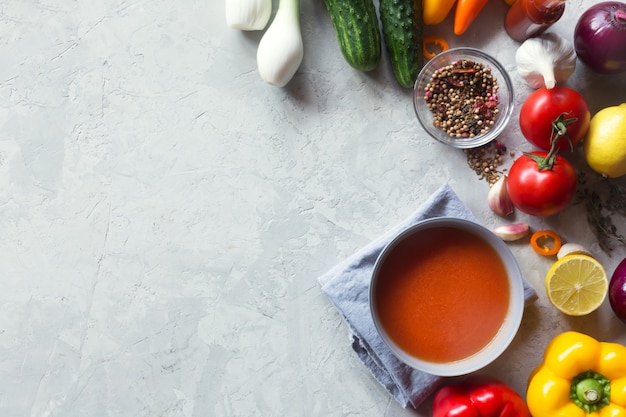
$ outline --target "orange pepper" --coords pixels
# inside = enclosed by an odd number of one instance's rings
[[[535,251],[537,253],[541,255],[546,256],[556,255],[561,247],[561,240],[559,236],[555,232],[548,230],[540,230],[532,234],[530,241],[531,246]]]
[[[460,35],[464,33],[475,19],[486,4],[488,0],[458,0],[455,11],[454,26],[454,31],[455,35]]]
[[[454,5],[456,0],[422,0],[422,17],[424,25],[435,25],[439,24],[444,21],[450,12]]]
[[[442,52],[450,48],[447,42],[444,38],[437,36],[426,36],[423,41],[423,54],[425,58],[430,59],[437,55],[437,53]],[[440,48],[438,52],[434,52],[428,47],[431,45]]]

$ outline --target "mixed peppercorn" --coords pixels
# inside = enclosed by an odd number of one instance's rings
[[[449,135],[456,138],[469,138],[486,133],[495,122],[498,112],[498,86],[496,78],[489,67],[480,63],[467,59],[462,59],[436,70],[433,74],[429,83],[426,87],[425,100],[430,110],[433,114],[433,122],[435,126],[443,130]]]

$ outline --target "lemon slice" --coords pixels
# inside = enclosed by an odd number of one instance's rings
[[[551,303],[559,310],[567,315],[578,316],[589,314],[598,308],[603,302],[607,295],[608,289],[608,277],[604,268],[599,262],[590,256],[579,254],[572,254],[557,260],[549,270],[546,277],[546,292]]]

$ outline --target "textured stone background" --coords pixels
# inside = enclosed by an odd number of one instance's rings
[[[443,183],[448,182],[486,227],[504,223],[486,208],[487,186],[466,167],[464,153],[431,141],[420,128],[413,113],[411,93],[396,86],[385,57],[376,71],[364,75],[350,68],[341,56],[324,2],[303,0],[301,10],[305,60],[292,82],[283,90],[263,84],[256,71],[256,49],[261,33],[244,33],[226,28],[223,1],[5,0],[0,7],[0,280],[0,302],[0,413],[4,416],[163,416],[268,417],[297,416],[427,416],[429,403],[417,410],[402,410],[372,378],[351,351],[344,323],[318,286],[317,277],[407,215]],[[484,372],[494,374],[523,393],[527,377],[549,338],[564,329],[579,329],[599,338],[626,342],[625,327],[612,316],[608,303],[588,318],[565,318],[550,307],[543,292],[543,278],[551,261],[537,257],[526,244],[511,244],[527,278],[539,291],[539,299],[526,313],[521,331],[508,351]],[[452,46],[473,45],[494,55],[510,70],[516,86],[517,106],[530,91],[515,74],[514,55],[517,45],[503,32],[504,1],[492,0],[469,31],[461,37],[451,35],[452,18],[426,32],[444,34]],[[626,254],[622,245],[609,257],[595,245],[580,206],[574,206],[554,218],[540,219],[519,215],[512,220],[557,230],[567,240],[585,243],[611,271]],[[580,66],[569,84],[585,93],[592,110],[626,101],[626,76],[599,77]],[[565,16],[553,29],[571,38],[576,17],[594,0],[569,3]],[[501,139],[517,154],[530,148],[519,135],[516,116]]]

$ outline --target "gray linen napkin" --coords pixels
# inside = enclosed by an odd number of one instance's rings
[[[472,214],[450,187],[446,183],[438,190],[415,212],[402,222],[320,277],[319,281],[322,289],[341,313],[349,329],[352,346],[357,355],[372,374],[394,397],[404,407],[417,407],[440,386],[444,378],[428,374],[414,369],[402,363],[387,347],[376,331],[369,309],[369,285],[374,264],[379,254],[388,242],[405,229],[423,219],[444,216],[476,221]],[[526,303],[537,299],[536,291],[524,281]]]

